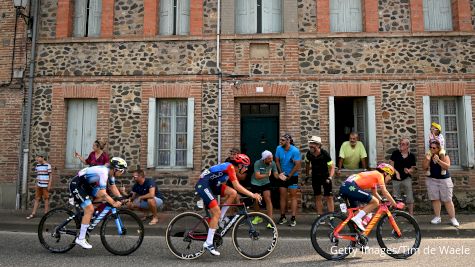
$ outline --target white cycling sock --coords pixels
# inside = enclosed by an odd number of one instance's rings
[[[206,243],[209,245],[213,244],[213,240],[216,229],[209,228],[207,238]]]
[[[80,233],[78,239],[84,239],[88,228],[89,226],[89,224],[81,224]]]
[[[220,221],[222,221],[225,216],[226,213],[229,207],[230,206],[223,206],[221,210]]]
[[[356,218],[362,219],[366,214],[367,213],[363,210],[360,210],[357,215],[353,216]]]

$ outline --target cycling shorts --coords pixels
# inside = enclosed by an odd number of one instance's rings
[[[323,188],[323,196],[332,196],[332,181],[331,181],[328,183],[327,184],[326,178],[314,178],[312,181],[312,186],[314,194],[314,196],[318,196],[322,195],[322,186]]]
[[[73,177],[69,185],[70,193],[74,199],[75,203],[79,204],[81,208],[83,208],[91,204],[92,204],[91,198],[90,196],[92,195],[93,189],[89,184],[82,182],[79,176],[74,176],[76,177]]]
[[[363,190],[353,181],[349,182],[345,181],[340,188],[340,195],[343,197],[348,199],[351,208],[352,207],[357,207],[359,202],[360,203],[367,203],[371,201],[372,197],[370,193]]]
[[[224,192],[226,188],[226,184],[222,184],[213,186],[211,186],[207,180],[202,179],[201,178],[195,186],[195,190],[198,194],[203,200],[205,205],[205,207],[211,208],[218,204],[215,199],[215,196],[218,195],[224,196]],[[217,203],[212,206],[209,206],[212,202]]]
[[[284,187],[290,189],[297,189],[298,187],[298,176],[293,176],[288,179],[289,180],[283,181],[279,179],[277,181],[278,187]]]

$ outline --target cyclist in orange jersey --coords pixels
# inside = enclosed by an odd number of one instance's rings
[[[362,220],[365,215],[378,207],[381,198],[377,191],[378,187],[380,188],[382,193],[391,203],[395,207],[399,209],[403,208],[404,203],[396,203],[386,188],[386,184],[390,181],[395,173],[394,167],[386,163],[382,163],[377,166],[376,171],[371,171],[363,172],[349,176],[340,188],[340,195],[348,199],[351,207],[356,207],[358,202],[369,203],[359,211],[351,220],[363,231],[365,230]],[[365,191],[371,189],[372,194]]]

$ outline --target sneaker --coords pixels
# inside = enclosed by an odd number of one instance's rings
[[[441,222],[441,217],[437,216],[435,217],[431,220],[431,224],[440,224]]]
[[[279,225],[285,224],[287,221],[287,220],[285,216],[281,216],[281,217],[278,222]]]
[[[270,223],[268,223],[266,227],[269,229],[274,229],[274,226]]]
[[[212,255],[218,256],[220,255],[220,251],[219,253],[215,248],[213,244],[209,245],[209,244],[206,243],[208,242],[204,242],[203,247],[205,249],[209,251]]]
[[[82,248],[87,249],[91,249],[92,247],[93,246],[89,244],[86,239],[82,239],[76,238],[75,241],[75,243],[81,246]]]
[[[256,225],[263,222],[263,219],[261,217],[257,216],[252,220],[252,224]]]
[[[362,223],[362,219],[355,217],[354,217],[350,220],[354,221],[352,222],[356,224],[355,225],[362,231],[365,231],[365,228]]]
[[[451,223],[454,227],[459,227],[460,224],[459,223],[455,217],[450,219]]]
[[[291,227],[295,227],[296,225],[296,220],[295,219],[291,219],[289,225]]]

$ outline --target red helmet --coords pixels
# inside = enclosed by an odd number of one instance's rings
[[[395,174],[395,170],[393,166],[389,164],[385,163],[381,163],[377,166],[377,170],[378,169],[386,173],[391,176],[393,176]]]
[[[247,155],[243,154],[237,154],[234,159],[234,162],[237,164],[242,164],[246,166],[249,166],[251,162],[250,159]]]

